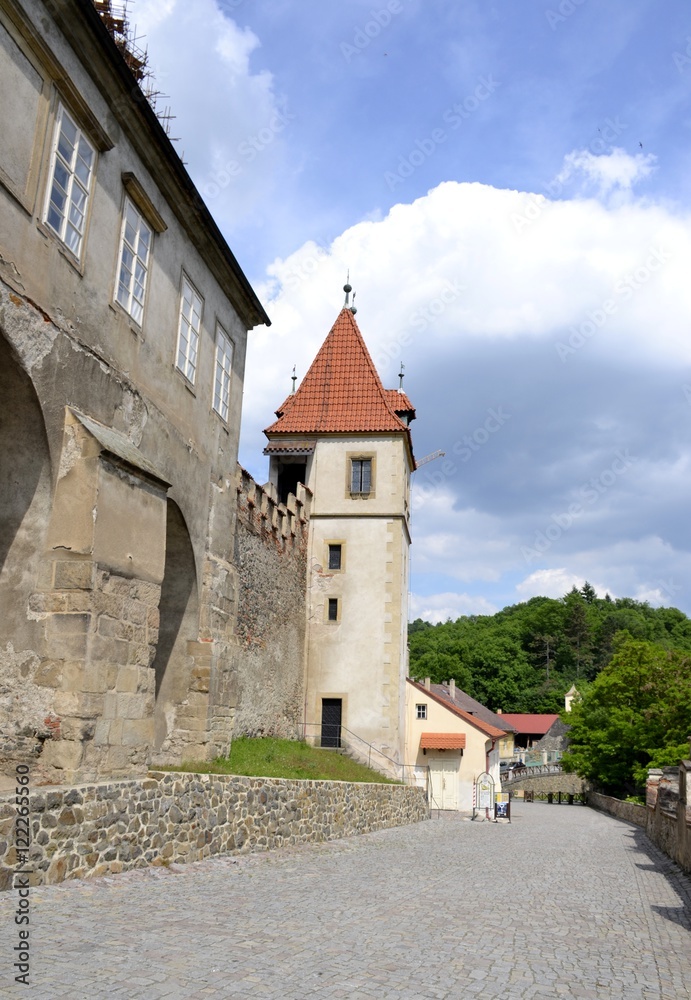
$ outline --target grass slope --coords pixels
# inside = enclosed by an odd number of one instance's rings
[[[380,774],[337,752],[319,749],[300,741],[265,737],[259,738],[238,737],[233,740],[230,758],[218,758],[212,762],[190,762],[168,770],[191,772],[302,779],[359,782],[394,783]]]

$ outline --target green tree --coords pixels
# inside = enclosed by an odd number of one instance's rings
[[[565,720],[570,724],[569,749],[563,761],[565,767],[595,782],[607,792],[620,795],[641,791],[644,785],[647,768],[665,760],[673,762],[688,753],[688,737],[691,732],[691,657],[686,651],[672,650],[620,633],[617,639],[617,649],[611,661],[584,691]]]

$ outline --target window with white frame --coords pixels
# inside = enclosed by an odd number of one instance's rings
[[[233,354],[233,343],[221,326],[217,323],[216,336],[216,350],[213,407],[224,421],[228,422],[231,377]]]
[[[65,244],[75,257],[80,258],[85,228],[87,209],[92,185],[95,156],[94,148],[62,105],[59,105],[56,122],[50,170],[50,181],[47,193],[44,221]]]
[[[125,201],[120,244],[118,281],[115,298],[140,326],[142,321],[150,252],[152,243],[152,230],[128,198]]]
[[[416,711],[416,718],[418,719],[427,720],[427,705],[423,703],[419,703],[415,705]]]
[[[202,300],[187,278],[183,277],[179,322],[176,365],[179,369],[191,383],[195,382],[202,314]]]

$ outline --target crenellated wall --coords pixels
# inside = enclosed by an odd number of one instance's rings
[[[260,487],[245,470],[238,466],[236,482],[237,496],[237,518],[234,555],[238,573],[238,588],[236,634],[239,647],[237,654],[237,702],[234,735],[265,735],[293,737],[298,734],[298,725],[303,717],[307,547],[311,494],[304,486],[298,486],[298,496],[289,495],[286,505],[278,503],[274,486]]]

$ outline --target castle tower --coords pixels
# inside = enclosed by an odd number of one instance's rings
[[[326,746],[366,741],[397,762],[403,762],[405,679],[407,671],[407,609],[410,533],[409,528],[410,476],[415,467],[409,424],[416,414],[404,391],[384,389],[348,303],[349,285],[345,286],[347,301],[297,391],[290,395],[276,412],[278,418],[265,432],[269,440],[265,453],[270,456],[270,479],[283,501],[302,481],[313,494],[309,543],[308,616],[305,687],[306,734]],[[386,761],[376,754],[371,757],[373,765],[386,770]]]

